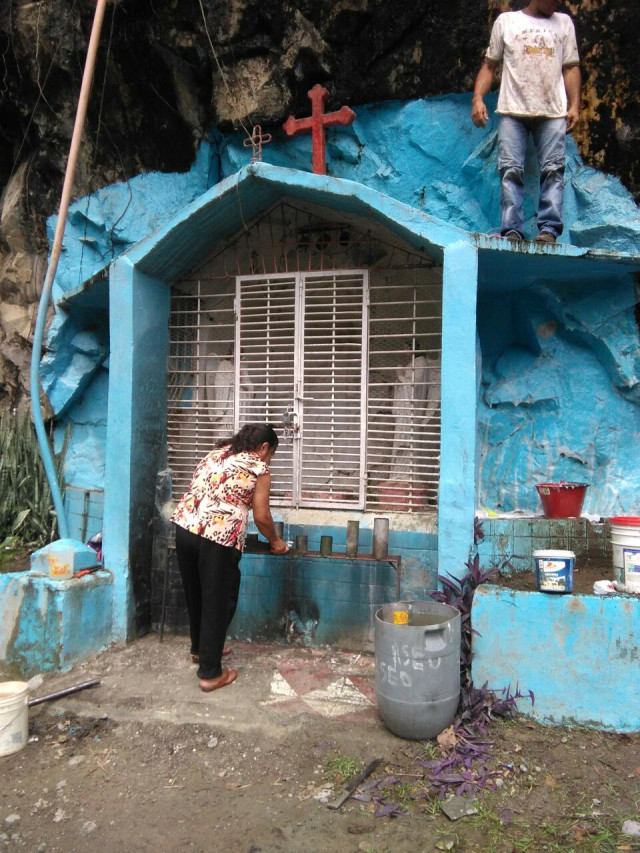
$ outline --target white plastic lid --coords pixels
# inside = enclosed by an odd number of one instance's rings
[[[533,552],[533,558],[554,559],[568,559],[575,558],[575,553],[567,550],[537,550]]]

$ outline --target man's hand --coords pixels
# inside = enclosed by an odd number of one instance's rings
[[[490,90],[494,79],[497,63],[486,59],[479,71],[475,82],[472,103],[472,107],[471,118],[474,125],[481,128],[486,126],[488,119],[488,112],[484,101],[484,97]]]
[[[574,65],[563,68],[563,76],[567,99],[568,106],[566,119],[567,123],[567,133],[572,133],[578,123],[580,102],[581,84],[581,73],[578,65]]]
[[[569,134],[573,132],[577,126],[579,119],[579,111],[577,107],[570,107],[567,112],[566,120],[567,124],[566,132]]]
[[[485,104],[482,98],[474,97],[472,104],[472,109],[471,118],[474,125],[481,128],[486,126],[488,119],[488,112]]]

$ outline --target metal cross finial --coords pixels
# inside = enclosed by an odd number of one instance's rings
[[[253,150],[252,153],[251,162],[257,162],[262,160],[262,145],[267,144],[271,141],[272,137],[269,133],[263,134],[260,125],[255,125],[250,136],[243,140],[243,146],[247,147],[251,146]]]

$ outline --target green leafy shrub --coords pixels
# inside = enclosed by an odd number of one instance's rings
[[[57,538],[57,517],[33,425],[28,412],[21,416],[6,412],[0,415],[0,540],[10,536],[15,537],[21,542],[39,547]],[[64,448],[55,457],[55,465],[60,479],[67,442],[65,437]]]

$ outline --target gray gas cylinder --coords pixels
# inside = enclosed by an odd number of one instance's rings
[[[461,616],[457,609],[448,605],[430,601],[388,603],[376,611],[375,619],[376,693],[379,712],[390,731],[401,737],[411,739],[426,739],[435,737],[453,722],[458,705],[460,689],[460,656]]]

